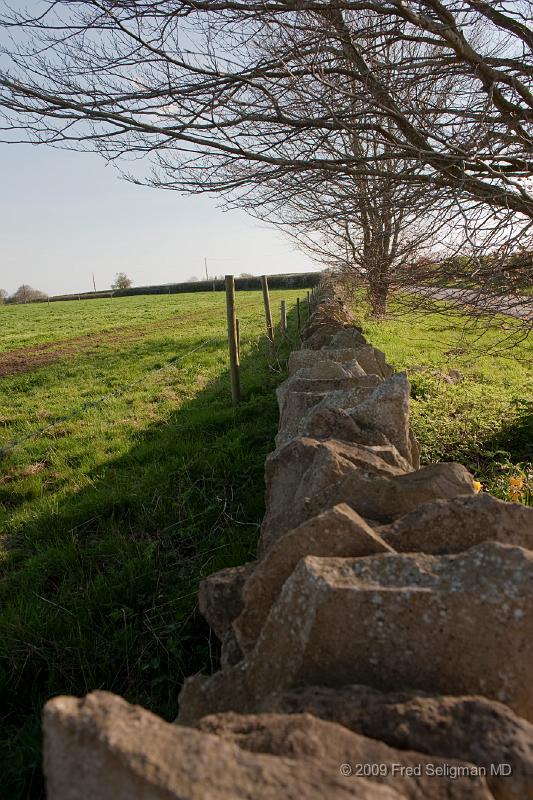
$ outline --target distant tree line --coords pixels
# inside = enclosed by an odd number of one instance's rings
[[[11,296],[5,289],[0,289],[0,303],[8,303],[19,304],[47,300],[49,296],[44,292],[23,283]]]
[[[111,289],[107,291],[74,293],[49,296],[44,292],[23,284],[13,295],[9,295],[4,289],[0,289],[0,303],[18,303],[41,302],[46,300],[53,301],[109,298],[132,295],[185,293],[189,292],[224,291],[224,275],[220,274],[215,275],[206,280],[201,280],[195,275],[186,282],[133,287],[132,282],[125,273],[117,273]],[[306,289],[316,285],[320,276],[320,272],[307,272],[305,273],[283,274],[269,276],[269,285],[273,288]],[[259,290],[261,286],[260,278],[249,273],[243,272],[237,277],[235,282],[237,290]]]
[[[180,283],[129,287],[124,289],[113,289],[108,291],[79,293],[50,296],[50,302],[84,299],[83,300],[153,294],[170,294],[213,291],[224,291],[224,275],[211,276],[208,281],[204,280],[189,281]],[[273,275],[268,277],[269,285],[272,289],[309,289],[318,283],[320,276],[320,272],[307,272],[281,275]],[[237,291],[257,290],[261,289],[260,277],[250,276],[245,278],[241,275],[234,280]]]
[[[419,293],[398,291],[431,283],[436,268],[440,285],[451,281],[461,257],[483,282],[477,306],[483,309],[487,293],[505,291],[518,296],[533,284],[533,268],[526,260],[518,270],[507,267],[533,244],[533,38],[529,22],[533,17],[533,0],[265,0],[98,0],[45,0],[38,9],[0,0],[0,27],[7,31],[0,69],[1,139],[93,150],[128,173],[131,159],[136,159],[134,182],[192,194],[210,192],[220,196],[226,208],[238,207],[277,226],[321,264],[338,272],[351,286],[364,285],[373,314],[384,316],[390,292],[409,297]]]
[[[50,298],[48,294],[27,284],[23,284],[11,295],[4,289],[0,289],[0,304],[6,303],[13,304],[20,304],[34,302],[41,302]],[[116,273],[114,281],[111,286],[111,290],[128,290],[132,285],[132,280],[123,272]],[[65,298],[74,298],[81,297],[80,293],[69,295],[64,295]],[[97,294],[102,297],[102,292]]]

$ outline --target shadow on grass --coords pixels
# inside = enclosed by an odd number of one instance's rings
[[[523,399],[516,399],[510,403],[513,409],[491,432],[481,435],[475,428],[468,430],[461,426],[452,433],[447,429],[436,441],[435,448],[424,460],[425,464],[436,460],[455,461],[464,465],[482,484],[485,490],[496,496],[506,500],[510,499],[510,479],[521,475],[526,479],[521,501],[533,506],[533,498],[531,494],[531,479],[526,477],[533,471],[533,402]],[[414,396],[425,400],[424,387],[415,385]]]
[[[467,455],[468,463],[464,462],[468,467],[476,470],[479,475],[488,479],[497,475],[498,471],[510,465],[525,465],[533,463],[533,401],[516,399],[512,404],[517,409],[511,420],[502,422],[501,426],[493,433],[477,443],[475,447]]]
[[[514,462],[533,461],[533,401],[523,400],[515,400],[512,404],[516,407],[517,417],[508,423],[504,422],[499,430],[485,442],[485,447],[493,451],[499,451],[510,456]]]
[[[139,442],[124,455],[97,470],[91,487],[70,494],[55,513],[45,513],[21,532],[23,547],[8,552],[0,592],[0,709],[2,732],[0,773],[2,782],[0,793],[12,800],[42,796],[40,714],[45,701],[56,694],[82,694],[98,688],[116,692],[170,719],[176,715],[178,690],[185,675],[217,667],[218,649],[198,611],[196,599],[199,579],[217,569],[246,561],[254,556],[260,522],[264,512],[263,459],[272,448],[278,416],[274,389],[285,373],[269,369],[266,342],[260,343],[241,363],[243,401],[236,410],[231,405],[227,372],[164,420],[141,432]],[[279,350],[282,361],[296,341],[295,311],[289,315],[289,338]]]

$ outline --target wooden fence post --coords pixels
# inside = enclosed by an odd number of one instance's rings
[[[232,400],[234,405],[238,404],[240,397],[239,358],[237,341],[237,337],[235,309],[235,292],[234,279],[233,275],[225,275],[226,300],[228,336],[229,350]]]
[[[266,321],[267,329],[271,352],[274,352],[274,334],[270,302],[268,286],[267,276],[261,276],[261,282]]]
[[[310,311],[310,301],[311,303],[310,296],[310,292],[308,289],[307,294],[307,313],[309,317]]]
[[[283,335],[286,335],[287,331],[287,323],[286,308],[286,304],[285,300],[281,300],[280,307],[281,307],[280,328]]]
[[[300,332],[301,326],[301,321],[300,302],[300,298],[297,298],[297,328],[298,332]]]
[[[236,317],[236,331],[237,347],[237,351],[239,362],[239,367],[240,365],[240,319]]]

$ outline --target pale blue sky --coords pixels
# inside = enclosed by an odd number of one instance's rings
[[[279,232],[256,221],[242,211],[222,212],[216,208],[216,198],[183,196],[178,193],[135,186],[119,179],[115,171],[96,155],[55,150],[47,147],[0,144],[0,287],[11,293],[24,282],[51,294],[91,290],[93,270],[98,290],[109,288],[116,272],[125,271],[137,286],[187,280],[193,275],[204,277],[204,256],[211,274],[250,272],[257,275],[304,271],[319,268],[307,256],[297,251]]]

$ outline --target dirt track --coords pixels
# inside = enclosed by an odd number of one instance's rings
[[[0,378],[12,375],[26,373],[49,365],[58,361],[74,357],[89,352],[94,348],[102,344],[120,343],[140,340],[156,331],[192,320],[199,322],[211,319],[214,311],[210,309],[201,314],[193,313],[175,316],[140,326],[120,326],[111,331],[86,334],[65,340],[55,341],[8,351],[0,354]],[[241,311],[252,305],[252,303],[245,301],[240,304]]]
[[[139,327],[125,326],[118,327],[111,331],[87,334],[69,339],[20,348],[0,354],[0,377],[6,377],[11,375],[25,373],[43,367],[60,360],[88,352],[99,345],[125,342],[143,339],[147,335],[158,329],[162,329],[190,319],[200,319],[199,314],[189,314],[181,316],[174,316],[164,320]]]

